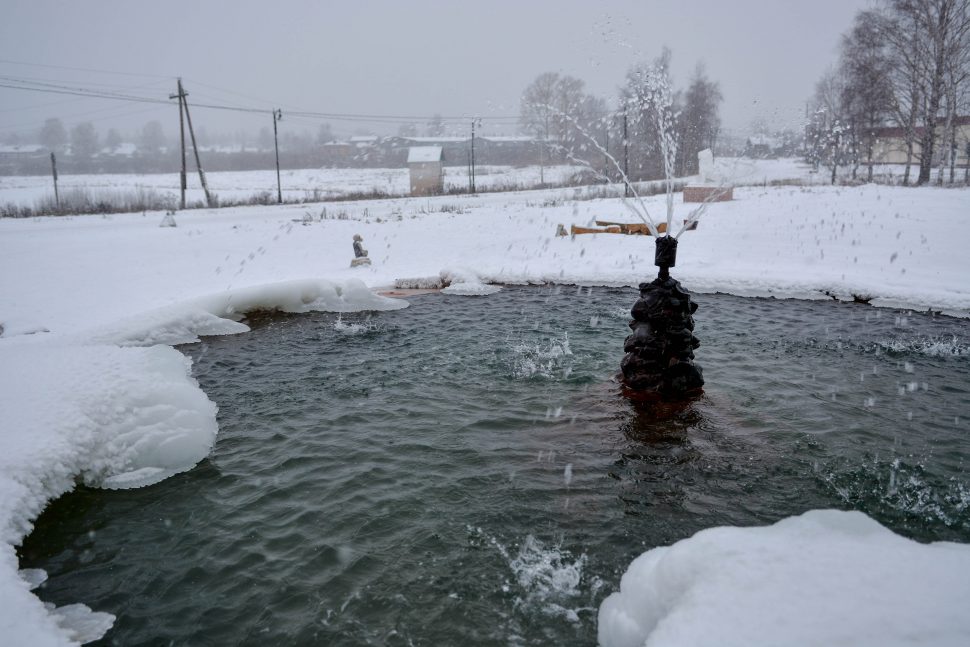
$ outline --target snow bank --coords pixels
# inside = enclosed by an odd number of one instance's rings
[[[15,549],[48,501],[72,489],[77,480],[94,487],[129,488],[151,485],[177,473],[189,470],[208,455],[217,436],[216,408],[192,377],[190,360],[166,344],[189,342],[207,334],[225,334],[249,330],[237,320],[254,309],[274,309],[289,312],[386,310],[407,307],[405,301],[376,296],[359,279],[338,283],[322,280],[302,280],[252,287],[185,301],[85,334],[27,334],[0,339],[0,553],[0,633],[12,645],[65,645],[98,640],[112,626],[113,616],[76,604],[58,608],[43,604],[29,592],[45,576],[31,571],[19,575]]]
[[[945,542],[922,544],[898,536],[860,512],[814,511],[761,528],[716,528],[702,531],[671,546],[652,549],[633,561],[621,580],[621,590],[605,599],[599,610],[598,639],[603,647],[719,645],[870,645],[875,646],[920,644],[960,646],[970,644],[970,579],[970,546]]]
[[[239,322],[246,313],[258,310],[273,310],[290,313],[301,313],[315,311],[337,312],[388,311],[407,307],[407,301],[376,295],[359,279],[349,279],[342,283],[319,279],[287,281],[250,287],[189,300],[132,317],[95,333],[95,339],[124,346],[142,346],[154,344],[178,344],[198,341],[199,336],[230,334],[249,331],[249,327]]]
[[[97,487],[136,487],[148,485],[194,466],[208,454],[216,436],[215,408],[190,375],[190,363],[181,353],[169,347],[127,348],[99,345],[83,346],[49,343],[43,338],[32,337],[6,341],[0,354],[4,365],[0,375],[0,403],[5,431],[0,437],[0,595],[0,624],[8,644],[39,644],[40,636],[61,638],[60,643],[99,638],[112,624],[105,614],[93,614],[82,605],[46,610],[17,576],[17,562],[14,547],[31,530],[31,520],[40,513],[48,501],[72,489],[76,479]],[[11,634],[24,636],[24,640],[10,639]]]

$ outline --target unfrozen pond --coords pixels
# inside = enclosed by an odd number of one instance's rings
[[[192,471],[146,489],[117,492],[81,489],[52,503],[21,550],[21,567],[44,568],[51,578],[37,593],[57,605],[78,602],[118,615],[115,627],[97,644],[306,645],[594,644],[597,607],[633,558],[650,547],[674,542],[710,526],[765,524],[815,508],[861,509],[901,534],[918,539],[970,541],[970,441],[970,321],[845,304],[699,296],[697,358],[707,378],[706,396],[683,408],[634,405],[609,381],[619,364],[633,290],[560,287],[510,288],[483,299],[432,294],[413,298],[409,309],[384,314],[284,316],[259,320],[250,334],[213,338],[184,348],[206,393],[219,405],[220,437],[210,458]]]

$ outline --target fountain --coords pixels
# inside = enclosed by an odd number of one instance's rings
[[[625,355],[621,363],[622,381],[625,387],[639,394],[655,394],[665,399],[682,399],[699,394],[704,383],[701,367],[693,363],[694,351],[701,343],[693,333],[694,326],[693,315],[698,306],[691,300],[689,292],[668,272],[676,263],[677,239],[668,235],[656,238],[655,264],[660,268],[657,278],[652,282],[639,284],[640,294],[631,311],[633,319],[629,325],[633,331],[624,342]]]
[[[658,61],[651,69],[637,73],[635,95],[624,108],[624,114],[631,110],[636,114],[647,108],[655,131],[663,164],[666,199],[666,222],[654,221],[635,183],[630,178],[625,167],[575,119],[552,106],[541,105],[575,128],[591,149],[600,153],[625,186],[621,203],[643,223],[622,223],[597,220],[596,225],[606,228],[570,227],[570,235],[611,233],[654,236],[656,245],[655,263],[660,269],[657,280],[639,285],[640,296],[632,308],[631,334],[625,340],[620,379],[626,395],[641,399],[683,400],[700,394],[704,382],[701,368],[693,363],[694,351],[701,343],[693,333],[694,325],[693,315],[697,308],[688,291],[670,276],[669,269],[675,266],[678,238],[684,232],[696,229],[700,217],[712,202],[730,200],[733,188],[722,181],[713,182],[713,156],[710,150],[699,151],[698,156],[701,184],[694,187],[696,196],[685,195],[685,202],[699,202],[673,236],[674,223],[673,176],[678,144],[675,125],[678,118],[668,73],[664,62]],[[615,180],[589,162],[565,151],[569,159],[584,166],[608,184]],[[568,235],[562,224],[557,227],[556,236]]]

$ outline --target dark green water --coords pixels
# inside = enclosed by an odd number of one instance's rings
[[[970,322],[856,305],[698,296],[698,357],[708,383],[705,397],[679,410],[634,406],[609,381],[618,365],[634,290],[515,287],[485,298],[421,295],[406,310],[384,314],[291,316],[264,320],[250,334],[213,338],[184,348],[206,393],[219,405],[220,438],[209,459],[191,471],[149,488],[116,492],[81,489],[52,503],[21,550],[22,567],[46,569],[51,578],[37,593],[55,604],[79,602],[119,616],[103,645],[532,645],[596,643],[596,610],[635,555],[712,526],[765,524],[815,508],[859,508],[903,535],[918,539],[970,541]]]

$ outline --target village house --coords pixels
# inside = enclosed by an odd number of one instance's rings
[[[0,174],[13,174],[27,172],[42,172],[49,164],[48,160],[49,152],[46,148],[40,145],[33,145],[18,144],[14,145],[0,145]]]
[[[907,164],[907,149],[905,128],[894,126],[892,127],[879,127],[874,130],[873,161],[879,164]],[[955,117],[956,132],[955,143],[956,143],[955,162],[957,167],[962,168],[967,165],[970,152],[970,116]],[[941,155],[946,155],[948,160],[949,150],[943,150],[943,131],[945,127],[945,120],[941,120],[937,125],[937,144],[934,153],[934,165],[938,164]],[[918,164],[920,159],[921,151],[920,141],[924,132],[924,128],[920,127],[916,129],[911,156],[909,160],[911,164]],[[948,142],[947,149],[951,148]]]

